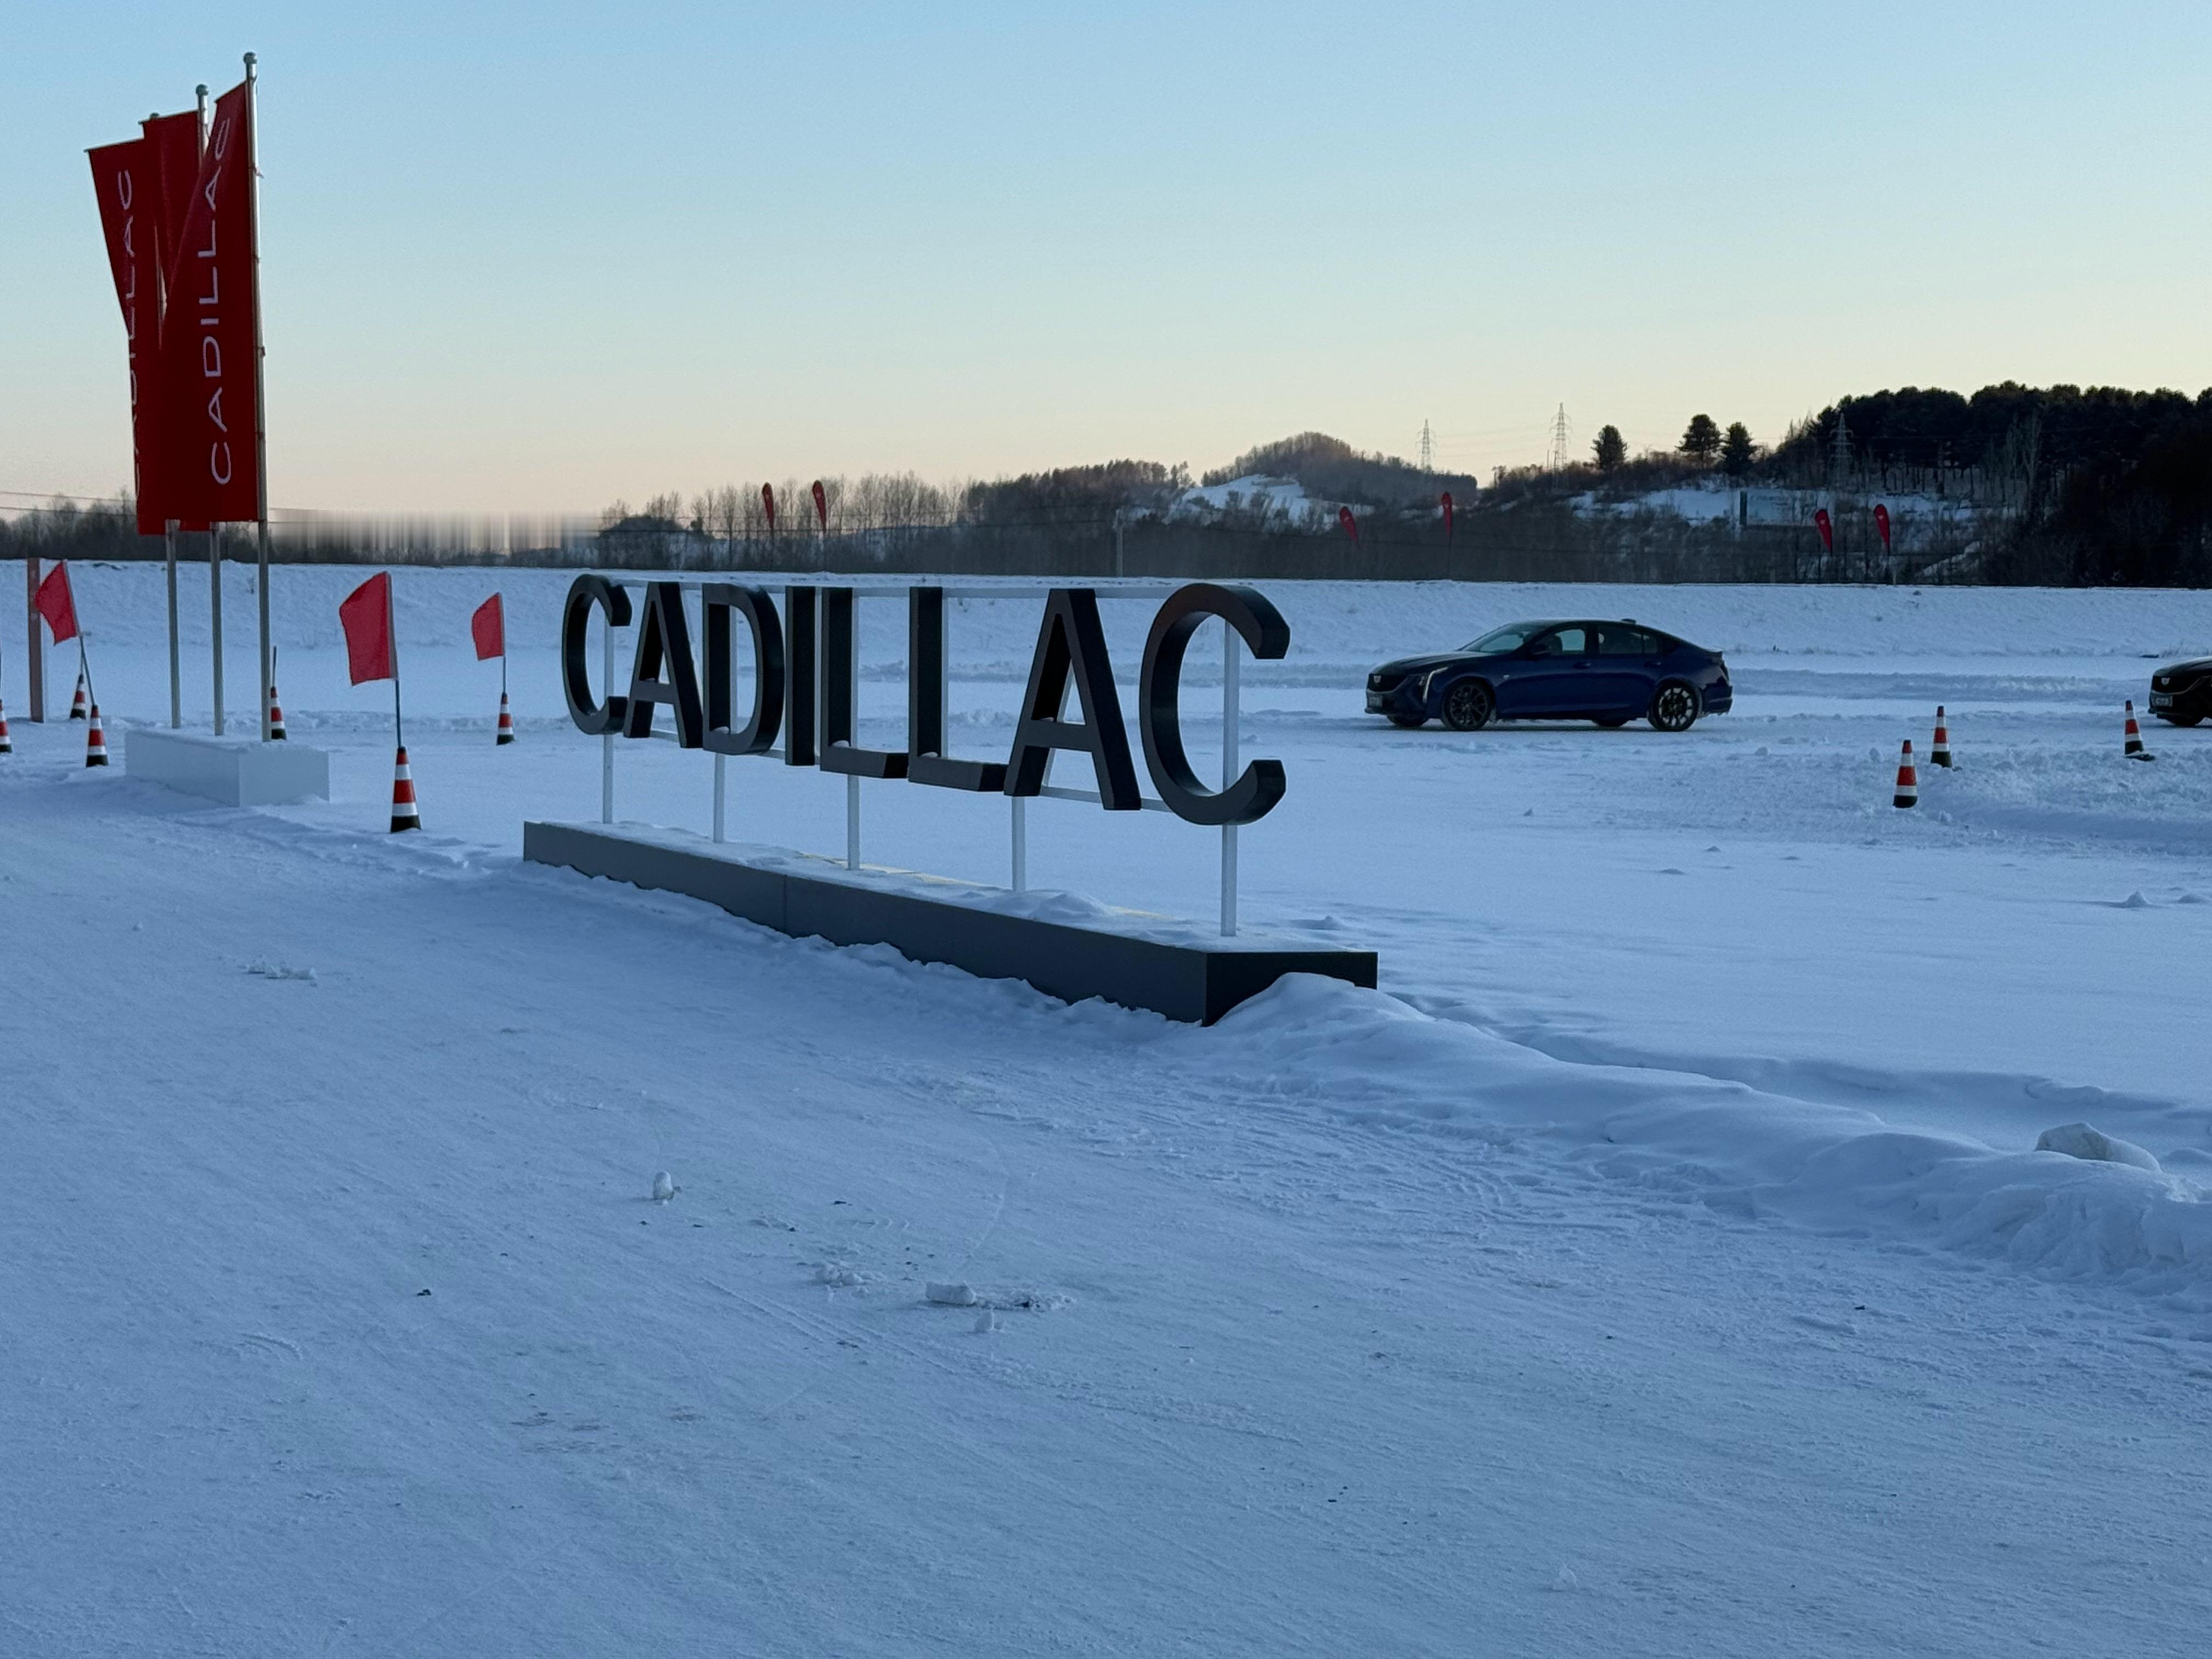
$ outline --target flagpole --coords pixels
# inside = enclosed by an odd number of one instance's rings
[[[163,519],[167,614],[171,710],[169,725],[172,730],[181,728],[180,645],[175,520]],[[166,288],[157,271],[156,292],[154,296],[156,319],[166,317]],[[171,250],[162,246],[160,265],[166,268]],[[157,324],[155,337],[155,354],[160,351],[160,329]],[[160,118],[160,112],[155,110],[147,118],[149,124]],[[141,499],[145,492],[145,480],[140,477]],[[168,493],[165,486],[158,492],[165,497]]]
[[[169,724],[172,730],[181,729],[180,645],[175,520],[164,520],[165,558],[167,584],[171,714]]]
[[[27,694],[30,719],[35,723],[45,723],[45,670],[36,594],[40,584],[40,559],[33,554],[26,557],[27,641]]]
[[[386,572],[387,621],[387,646],[391,660],[392,676],[394,690],[395,744],[397,750],[404,752],[404,744],[401,711],[400,686],[395,609],[394,584]]]
[[[258,199],[259,184],[256,53],[246,52],[243,58],[246,72],[249,184],[248,202],[249,241],[253,274],[252,308],[254,326],[257,514],[258,567],[258,614],[260,733],[263,742],[271,739],[270,697],[274,668],[270,621],[269,518],[265,461],[265,424],[263,335],[258,240]]]

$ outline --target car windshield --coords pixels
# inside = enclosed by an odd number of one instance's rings
[[[1541,623],[1510,624],[1478,638],[1462,647],[1468,653],[1486,654],[1501,654],[1516,650],[1530,638],[1551,624]]]

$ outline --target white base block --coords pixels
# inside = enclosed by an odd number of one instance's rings
[[[132,726],[123,733],[126,773],[228,805],[246,806],[329,799],[329,763],[327,752],[293,741],[264,743],[251,738],[216,737],[160,728]]]

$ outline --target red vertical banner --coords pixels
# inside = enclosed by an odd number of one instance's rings
[[[177,251],[181,246],[200,164],[202,133],[199,112],[191,111],[152,118],[142,123],[152,168],[154,220],[157,244],[155,283],[158,290],[153,332],[142,356],[141,398],[151,401],[155,442],[150,453],[142,446],[139,500],[140,533],[160,533],[170,520],[188,532],[207,529],[207,520],[179,513],[175,499],[176,447],[165,423],[169,404],[161,378],[161,343],[166,321],[167,279]]]
[[[1814,521],[1824,544],[1824,550],[1832,552],[1833,545],[1832,525],[1830,514],[1826,508],[1819,508],[1814,514]]]
[[[1452,539],[1454,532],[1454,500],[1450,492],[1443,492],[1440,498],[1448,544]]]
[[[775,525],[775,502],[772,487],[764,483],[761,489],[761,495],[769,534],[773,536]]]
[[[92,149],[88,152],[110,268],[125,326],[132,429],[134,489],[140,533],[159,533],[161,527],[149,488],[159,472],[161,402],[155,392],[159,304],[159,169],[153,147],[143,137]]]
[[[1354,544],[1358,544],[1359,538],[1357,521],[1349,507],[1340,507],[1339,517],[1340,526],[1350,537]]]
[[[819,479],[811,484],[811,495],[817,514],[817,521],[823,532],[826,534],[826,495],[823,484]]]
[[[256,521],[261,512],[257,374],[257,286],[253,257],[250,125],[252,112],[250,83],[242,83],[217,99],[177,248],[168,251],[161,368],[166,434],[173,445],[172,517],[199,524]]]
[[[1889,513],[1885,504],[1878,503],[1874,509],[1874,515],[1876,526],[1885,552],[1891,550],[1891,524]]]

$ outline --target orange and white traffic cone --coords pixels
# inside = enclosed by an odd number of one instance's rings
[[[86,720],[88,701],[84,677],[82,669],[76,686],[69,716],[70,720]]]
[[[1904,741],[1901,758],[1897,775],[1893,805],[1898,808],[1909,808],[1916,806],[1917,802],[1917,771],[1914,764],[1911,744],[1908,739]]]
[[[85,763],[87,768],[108,766],[109,758],[104,736],[103,726],[98,706],[94,703],[89,706],[89,721]]]
[[[507,693],[501,692],[496,729],[495,745],[504,745],[514,742],[514,731]]]
[[[1933,765],[1949,769],[1953,764],[1944,708],[1939,704],[1936,713],[1934,733],[1929,759]]]
[[[2126,702],[2124,753],[2126,758],[2148,761],[2155,758],[2144,748],[2131,700]]]
[[[276,686],[272,684],[269,689],[269,739],[274,741],[288,740],[283,714],[279,702]]]
[[[0,755],[12,754],[12,744],[4,712],[4,702],[0,700]]]
[[[414,785],[411,777],[406,750],[402,746],[397,750],[391,828],[392,833],[421,829]]]

